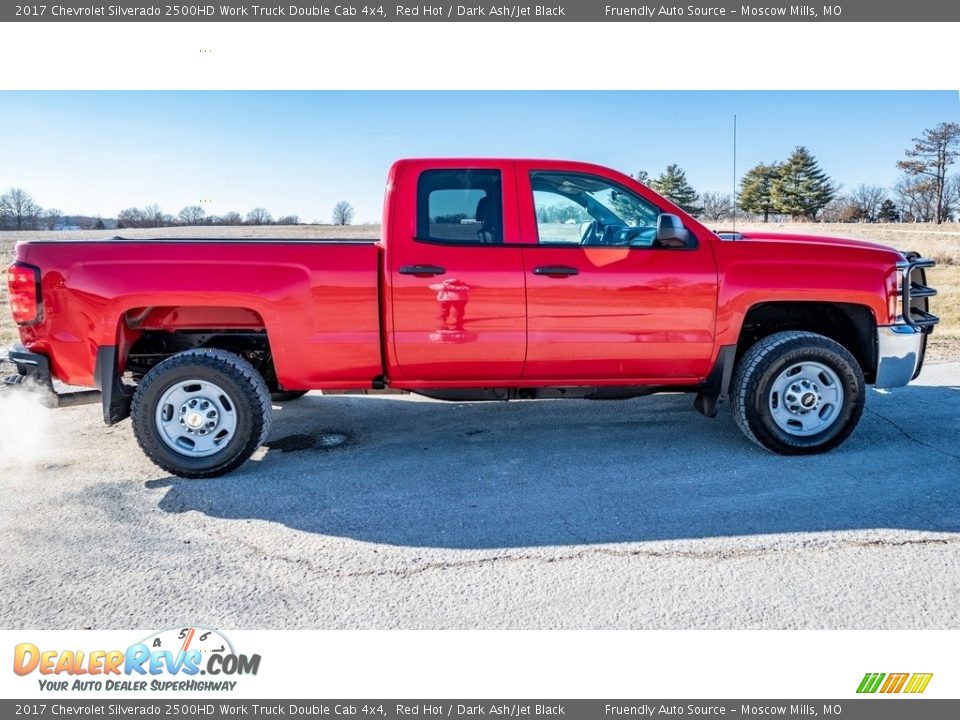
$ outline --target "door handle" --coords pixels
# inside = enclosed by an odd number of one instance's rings
[[[550,265],[552,266],[538,266],[533,269],[533,274],[555,278],[560,278],[579,274],[579,270],[573,267],[557,265],[556,266]]]
[[[399,268],[399,273],[405,275],[412,275],[422,277],[441,275],[447,272],[443,266],[427,265],[404,265]]]

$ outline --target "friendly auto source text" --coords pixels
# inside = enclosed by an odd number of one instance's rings
[[[749,5],[742,5],[738,8],[730,8],[718,6],[669,5],[649,6],[616,6],[606,5],[604,9],[605,15],[612,18],[622,17],[639,18],[670,17],[730,17],[734,16],[749,17],[767,16],[772,17],[800,17],[817,18],[821,15],[839,16],[842,12],[840,6],[822,6],[822,12],[813,6],[799,5],[769,6],[758,7]]]

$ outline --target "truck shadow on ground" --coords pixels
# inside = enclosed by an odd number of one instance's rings
[[[759,449],[741,435],[725,406],[713,422],[693,412],[689,396],[668,395],[617,402],[433,403],[385,398],[308,396],[279,410],[265,456],[224,477],[207,480],[163,479],[146,483],[149,488],[167,490],[158,504],[169,513],[196,511],[215,518],[264,520],[306,532],[392,545],[473,549],[628,542],[760,534],[886,528],[960,533],[960,388],[916,386],[885,394],[870,390],[864,417],[854,435],[838,449],[821,456],[779,457]]]

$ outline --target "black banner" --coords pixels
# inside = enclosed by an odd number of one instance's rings
[[[960,700],[876,697],[871,699],[819,700],[478,700],[445,699],[418,700],[220,700],[213,698],[162,700],[0,700],[0,717],[115,717],[122,716],[226,718],[247,717],[314,717],[396,720],[451,718],[455,720],[486,718],[528,718],[532,720],[586,720],[682,717],[689,718],[772,717],[808,720],[812,718],[841,718],[845,720],[936,720],[960,716]]]
[[[717,2],[632,3],[598,0],[547,0],[538,3],[450,2],[412,2],[408,0],[387,3],[326,0],[283,2],[236,0],[206,3],[115,2],[91,0],[64,0],[53,2],[3,4],[0,8],[0,22],[226,22],[554,22],[941,22],[960,21],[960,3],[937,0],[846,0],[791,3],[769,1]]]

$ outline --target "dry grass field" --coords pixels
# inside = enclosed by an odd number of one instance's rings
[[[960,359],[960,224],[933,225],[929,224],[752,224],[738,223],[737,230],[764,229],[771,231],[820,234],[864,239],[883,243],[904,250],[915,250],[938,261],[938,267],[930,272],[928,280],[939,292],[932,309],[943,318],[932,338],[929,350],[930,359]],[[372,238],[379,237],[379,226],[373,225],[339,227],[327,226],[301,225],[261,227],[255,226],[227,227],[171,228],[121,231],[125,237],[136,238],[230,237],[238,239],[264,237],[299,239]],[[74,231],[70,232],[0,232],[0,265],[5,268],[12,260],[15,242],[32,238],[67,240],[98,239],[109,235],[110,231]],[[5,346],[15,341],[17,334],[7,311],[7,290],[5,280],[0,286],[0,346]],[[716,229],[729,229],[729,223],[719,223]]]

